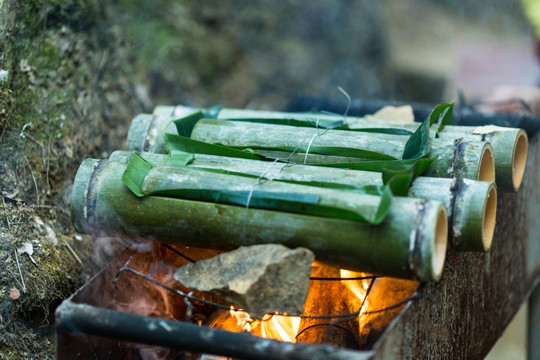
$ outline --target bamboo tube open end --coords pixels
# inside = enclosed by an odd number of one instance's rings
[[[515,191],[518,191],[521,185],[524,175],[526,166],[528,149],[528,139],[524,130],[520,130],[515,143],[512,160],[512,183]]]
[[[497,194],[496,187],[493,183],[489,188],[484,208],[483,216],[482,231],[482,239],[484,250],[487,251],[490,249],[493,238],[496,220],[497,198]]]
[[[433,279],[439,280],[442,274],[443,269],[446,255],[448,234],[448,230],[447,217],[445,209],[441,206],[438,213],[437,218],[435,233],[433,252],[431,259],[431,263]]]
[[[147,135],[148,127],[152,120],[152,115],[144,114],[138,114],[132,121],[128,133],[126,143],[126,147],[128,150],[141,151],[144,149],[145,138]]]
[[[477,180],[491,182],[495,182],[495,165],[493,153],[493,149],[489,143],[486,143],[482,151],[478,173]]]

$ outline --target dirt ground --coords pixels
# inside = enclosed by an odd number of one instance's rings
[[[0,0],[0,190],[2,197],[0,208],[0,359],[42,359],[54,357],[53,309],[110,259],[115,254],[115,242],[97,248],[95,239],[75,234],[70,221],[69,200],[72,180],[79,164],[86,157],[104,157],[124,143],[130,118],[159,104],[214,105],[218,103],[230,107],[277,106],[292,95],[301,94],[329,97],[340,96],[336,86],[344,87],[352,96],[436,102],[454,99],[465,50],[480,44],[491,44],[504,53],[513,47],[529,49],[530,35],[517,1],[501,0],[480,5],[473,1],[464,1],[457,9],[453,1],[391,0],[382,4],[370,1],[326,1],[302,3],[291,0],[274,3],[259,1],[118,1],[113,4],[103,0],[40,0],[32,1]]]

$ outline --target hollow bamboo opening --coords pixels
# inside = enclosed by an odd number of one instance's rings
[[[444,265],[446,253],[447,245],[448,228],[446,212],[442,206],[441,207],[438,212],[435,233],[433,252],[431,259],[431,263],[433,274],[433,279],[438,280],[442,273]]]
[[[483,216],[482,233],[482,239],[485,252],[490,249],[493,238],[496,220],[497,198],[497,194],[496,187],[493,183],[489,188],[484,208]]]
[[[495,182],[495,166],[493,152],[491,145],[487,142],[482,151],[479,167],[477,179],[480,181]]]
[[[518,191],[521,185],[524,175],[526,165],[528,148],[528,141],[526,133],[522,129],[518,134],[513,151],[512,164],[512,183],[515,191]]]

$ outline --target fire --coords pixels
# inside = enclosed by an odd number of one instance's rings
[[[237,326],[241,328],[243,332],[251,332],[252,330],[252,323],[254,323],[254,321],[248,313],[242,310],[235,310],[233,306],[231,306],[229,312],[232,318],[236,320],[236,322]]]
[[[300,326],[301,318],[299,317],[291,316],[273,315],[267,320],[263,319],[262,324],[262,337],[275,339],[287,342],[295,343],[297,334]]]
[[[370,280],[345,280],[341,282],[357,297],[361,304],[363,303],[362,311],[359,319],[360,325],[365,316],[362,312],[365,312],[369,306],[367,294],[370,282]],[[340,269],[340,274],[341,278],[365,277],[370,275],[362,272],[356,272],[344,269]]]
[[[261,320],[252,319],[248,312],[241,310],[236,310],[231,306],[228,316],[229,316],[228,325],[225,325],[223,320],[214,322],[214,324],[233,331],[242,331],[266,338],[295,343],[301,324],[301,317],[297,316],[275,315],[268,314]],[[350,299],[358,309],[363,304],[362,310],[366,309],[368,305],[366,295],[370,284],[370,280],[344,280],[340,282],[350,291]],[[339,270],[340,278],[364,277],[368,276],[368,274],[341,269]],[[319,272],[325,269],[325,265],[317,263],[314,271]],[[364,314],[358,319],[361,327]]]
[[[296,343],[296,335],[300,326],[301,318],[296,316],[276,315],[267,315],[261,320],[252,319],[248,312],[241,310],[235,310],[231,305],[230,315],[236,322],[236,327],[242,331],[251,333],[263,337],[287,342]]]
[[[342,280],[343,284],[360,299],[363,300],[366,296],[369,285],[369,280]],[[345,278],[366,277],[370,275],[362,272],[356,272],[344,269],[340,269],[340,274],[341,278]]]

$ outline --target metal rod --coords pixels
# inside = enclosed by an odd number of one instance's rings
[[[118,312],[113,310],[99,308],[84,304],[77,304],[70,301],[65,301],[56,309],[56,332],[80,333],[113,338],[121,340],[160,346],[189,351],[226,356],[231,356],[242,359],[308,359],[312,360],[323,359],[358,359],[363,360],[372,359],[374,353],[370,351],[359,352],[341,349],[326,345],[319,345],[295,344],[266,339],[243,333],[233,333],[227,331],[198,326],[193,324]]]
[[[470,125],[474,126],[491,125],[522,128],[526,131],[531,139],[540,131],[540,117],[528,115],[523,113],[519,114],[495,113],[484,113],[476,111],[469,106],[457,106],[454,108],[453,121],[453,125]],[[361,116],[374,113],[387,105],[412,105],[416,121],[421,121],[427,117],[433,109],[434,105],[422,103],[418,103],[392,102],[380,100],[372,100],[354,99],[349,110],[349,116]],[[303,96],[295,96],[289,103],[284,110],[288,112],[301,112],[323,110],[333,113],[342,114],[347,105],[346,101],[335,99],[319,98]]]

